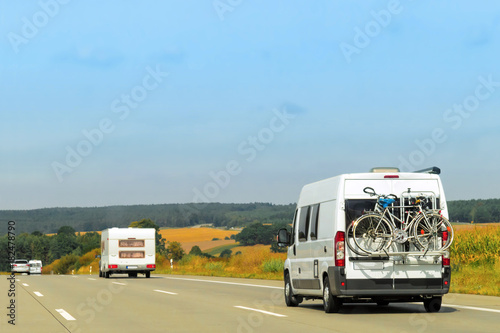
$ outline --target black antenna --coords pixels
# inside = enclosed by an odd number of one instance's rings
[[[424,169],[416,171],[413,172],[420,173],[424,173],[435,174],[439,175],[441,172],[440,168],[433,166],[435,167],[431,167]]]

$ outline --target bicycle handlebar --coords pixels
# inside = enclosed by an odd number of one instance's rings
[[[388,198],[392,199],[397,200],[397,196],[393,194],[384,195],[380,195],[376,193],[374,189],[370,187],[365,187],[363,190],[363,192],[368,194],[371,196],[376,196],[379,198]]]

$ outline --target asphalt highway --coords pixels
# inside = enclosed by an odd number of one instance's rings
[[[37,276],[17,275],[13,289],[7,275],[1,275],[0,287],[2,315],[0,325],[0,332],[212,332],[364,332],[368,333],[383,332],[500,332],[500,297],[452,294],[446,295],[440,313],[426,313],[421,303],[394,303],[387,306],[378,306],[374,304],[346,304],[338,314],[325,314],[320,300],[306,301],[296,308],[287,308],[284,302],[282,282],[278,281],[168,275],[153,275],[149,280],[143,277],[133,278],[117,275],[108,279],[100,278],[95,275],[49,275]],[[15,306],[13,314],[11,303]],[[15,325],[9,323],[13,318]]]

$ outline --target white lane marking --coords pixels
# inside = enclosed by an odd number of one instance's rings
[[[69,321],[76,320],[76,319],[63,309],[56,309],[57,312],[67,320]]]
[[[21,279],[16,279],[17,282],[21,281],[19,280]]]
[[[259,285],[240,283],[231,282],[219,281],[208,280],[198,279],[178,278],[169,277],[165,277],[163,278],[168,279],[182,280],[191,281],[203,282],[214,283],[224,284],[235,285],[244,286],[257,287],[266,288],[279,289],[283,289],[283,287],[267,286],[263,285]]]
[[[279,314],[262,310],[258,309],[255,309],[242,306],[235,306],[233,307],[238,308],[252,311],[259,312],[265,314],[274,316],[279,317],[288,317],[285,315]]]
[[[153,291],[157,292],[173,295],[178,295],[177,293],[169,292],[161,290],[155,290]]]
[[[22,283],[22,285],[28,287],[29,285],[25,283]]]
[[[491,312],[500,313],[500,310],[484,308],[474,307],[457,305],[449,304],[443,304],[443,306],[446,306],[460,308],[472,310],[483,311]]]
[[[91,278],[87,278],[90,280],[96,281],[95,280],[97,279]]]
[[[122,285],[126,285],[127,284],[116,282],[111,282],[114,284]]]
[[[41,292],[35,291],[34,290],[34,294],[38,296],[39,297],[43,297],[43,294],[39,293]]]

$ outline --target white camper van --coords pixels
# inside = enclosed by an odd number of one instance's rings
[[[155,270],[155,228],[111,228],[102,231],[101,238],[101,258],[99,266],[99,277],[109,278],[111,274],[118,274],[122,273],[127,274],[131,277],[137,277],[137,273],[143,273],[149,279],[150,273]]]
[[[418,172],[404,173],[395,168],[374,168],[370,173],[344,174],[304,186],[300,194],[291,233],[284,229],[278,232],[278,245],[288,246],[287,259],[284,266],[285,298],[287,306],[296,306],[305,299],[323,299],[325,312],[339,312],[343,303],[366,302],[386,305],[392,302],[423,302],[427,312],[440,311],[442,296],[449,291],[451,274],[448,247],[453,236],[448,224],[433,228],[425,226],[425,232],[415,221],[430,224],[430,219],[421,216],[426,212],[446,222],[448,215],[445,197],[439,176],[440,170],[435,167]],[[370,228],[361,226],[359,220],[366,221],[365,216],[379,216],[379,223],[373,223],[373,229],[379,226],[384,227],[377,233],[370,233]],[[386,207],[377,206],[380,198],[390,198]]]

